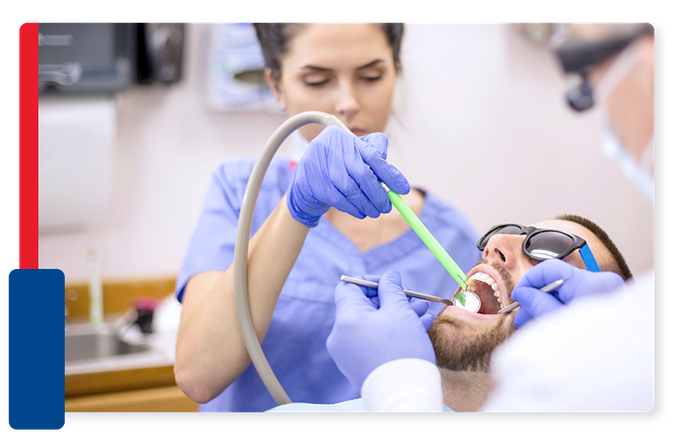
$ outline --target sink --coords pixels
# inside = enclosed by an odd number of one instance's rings
[[[101,328],[97,329],[87,323],[86,325],[68,325],[65,332],[65,363],[87,360],[91,360],[111,357],[148,351],[151,347],[146,344],[136,344],[123,341],[116,333],[113,325],[106,325]]]

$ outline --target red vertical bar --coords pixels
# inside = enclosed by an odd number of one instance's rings
[[[38,23],[26,23],[20,27],[19,76],[19,84],[20,100],[19,104],[20,128],[19,141],[20,145],[19,162],[19,265],[20,269],[38,269],[38,263]]]

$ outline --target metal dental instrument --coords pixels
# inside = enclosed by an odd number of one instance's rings
[[[430,301],[444,304],[450,306],[455,304],[451,300],[438,297],[418,292],[412,291],[407,289],[403,289],[404,293],[409,296]],[[351,277],[345,275],[341,275],[340,280],[342,281],[354,284],[365,287],[376,289],[378,288],[378,283],[366,280],[359,279]]]
[[[542,292],[548,293],[552,292],[560,287],[564,283],[565,279],[559,279],[539,289]],[[505,314],[511,312],[520,306],[519,302],[515,302],[498,311],[497,314]]]

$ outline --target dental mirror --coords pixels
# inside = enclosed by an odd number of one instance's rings
[[[454,299],[454,306],[464,309],[473,313],[477,313],[481,306],[481,301],[477,294],[469,291],[463,291],[456,295]]]

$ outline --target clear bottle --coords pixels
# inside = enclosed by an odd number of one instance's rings
[[[104,322],[103,311],[103,289],[100,271],[100,258],[98,245],[90,244],[87,249],[88,261],[90,269],[89,274],[89,287],[90,305],[89,309],[90,317],[90,323],[97,329],[101,328]]]

